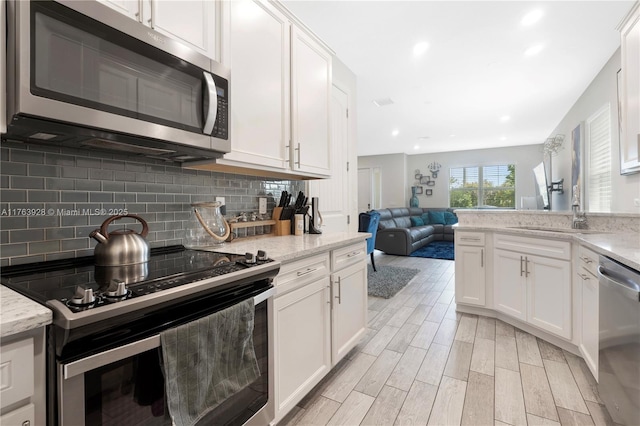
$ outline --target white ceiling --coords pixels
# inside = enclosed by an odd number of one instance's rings
[[[617,25],[631,8],[633,1],[331,1],[282,1],[285,5],[334,50],[336,54],[357,76],[358,156],[397,153],[415,154],[543,143],[620,45]],[[521,24],[522,18],[533,10],[541,10],[544,16],[536,23],[527,27]],[[417,42],[429,42],[429,49],[421,57],[413,57],[413,47]],[[537,55],[524,56],[526,49],[539,44],[544,47]],[[395,103],[379,108],[372,101],[388,97]],[[395,128],[398,136],[391,135]]]

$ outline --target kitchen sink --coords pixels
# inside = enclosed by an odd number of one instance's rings
[[[553,232],[573,234],[587,234],[604,233],[606,232],[586,229],[559,228],[546,227],[530,226],[512,226],[514,227],[507,227],[513,229],[518,229],[536,231]]]

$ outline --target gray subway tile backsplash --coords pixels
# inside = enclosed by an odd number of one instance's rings
[[[184,169],[177,165],[149,159],[131,159],[124,155],[55,147],[33,146],[4,142],[0,152],[2,162],[0,170],[0,209],[6,209],[0,217],[0,266],[91,255],[96,242],[87,235],[97,228],[111,215],[123,212],[140,215],[148,223],[150,231],[147,239],[153,247],[181,244],[185,228],[190,224],[191,202],[215,201],[216,196],[225,196],[227,220],[243,212],[258,212],[258,197],[268,197],[268,209],[272,210],[282,191],[286,190],[295,194],[304,188],[304,182]],[[238,236],[262,234],[269,231],[269,227],[250,227],[239,232]],[[114,223],[110,229],[121,228],[126,222],[132,230],[141,228],[135,220],[122,219]],[[29,216],[21,209],[41,209],[38,216]]]

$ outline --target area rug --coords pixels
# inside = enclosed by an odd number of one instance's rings
[[[411,253],[410,256],[415,257],[430,258],[450,260],[454,260],[454,243],[450,241],[433,241],[427,245]]]
[[[370,263],[368,266],[368,295],[380,297],[388,299],[392,297],[400,290],[409,283],[414,276],[419,272],[419,270],[410,268],[389,266],[377,266],[377,270],[375,273]]]

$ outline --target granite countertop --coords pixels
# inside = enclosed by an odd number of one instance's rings
[[[331,232],[333,233],[313,234],[304,234],[300,236],[291,235],[287,236],[280,236],[266,235],[244,238],[240,238],[228,243],[218,246],[213,246],[205,249],[216,251],[237,254],[244,254],[248,252],[256,254],[258,250],[265,250],[270,258],[282,262],[287,262],[348,245],[361,242],[372,235],[368,233],[352,232]]]
[[[45,326],[52,322],[52,312],[47,308],[4,286],[0,285],[0,337],[4,337]]]
[[[472,231],[495,232],[505,233],[527,237],[536,237],[549,238],[579,243],[584,245],[597,253],[611,258],[627,266],[636,270],[640,270],[640,235],[633,233],[603,232],[598,231],[563,229],[559,228],[558,231],[553,231],[549,227],[548,230],[525,229],[525,227],[506,227],[482,225],[477,225],[461,226],[459,225],[454,228],[460,231]]]

